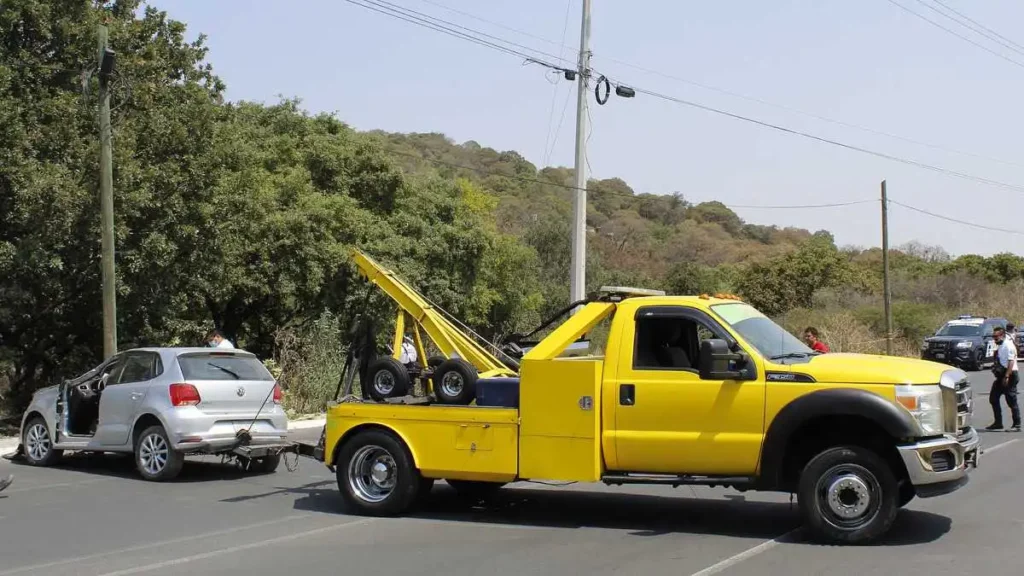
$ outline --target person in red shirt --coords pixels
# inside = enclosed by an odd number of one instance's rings
[[[820,341],[819,332],[815,327],[807,327],[804,332],[804,339],[808,346],[813,350],[820,353],[829,353],[829,348],[821,339]]]

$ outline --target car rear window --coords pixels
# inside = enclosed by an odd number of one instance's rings
[[[185,380],[259,380],[270,381],[274,379],[272,375],[257,358],[250,356],[244,356],[222,353],[212,353],[208,354],[192,354],[180,356],[178,360]]]

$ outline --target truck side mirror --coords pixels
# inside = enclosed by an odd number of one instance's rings
[[[726,342],[721,339],[709,339],[701,342],[700,351],[700,378],[706,380],[734,380],[744,378],[743,370],[749,361],[748,356],[742,352],[732,352]]]

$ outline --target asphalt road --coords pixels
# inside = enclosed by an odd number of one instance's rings
[[[501,500],[485,509],[461,505],[444,483],[438,483],[423,510],[410,519],[367,519],[343,514],[333,475],[319,463],[303,459],[297,471],[263,476],[248,475],[210,459],[189,461],[179,481],[156,485],[136,479],[130,459],[111,457],[71,457],[59,468],[37,469],[0,460],[0,475],[16,474],[15,484],[0,496],[0,575],[77,575],[278,574],[483,575],[568,574],[777,575],[1010,574],[1020,574],[1019,547],[1024,530],[1021,480],[1024,474],[1024,435],[992,432],[982,439],[987,449],[969,485],[953,495],[931,500],[915,500],[901,513],[887,541],[872,547],[830,547],[802,541],[796,511],[786,496],[738,493],[724,489],[618,488],[590,485],[557,488],[520,483],[505,490]],[[975,422],[980,428],[990,423],[987,372],[972,375],[977,397]],[[318,429],[296,433],[313,440]]]

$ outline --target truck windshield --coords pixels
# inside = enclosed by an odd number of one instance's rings
[[[981,333],[981,326],[978,324],[954,323],[947,323],[935,334],[938,336],[960,336],[964,337],[973,336],[979,336]]]
[[[753,307],[745,303],[738,302],[734,303],[711,305],[713,311],[765,357],[771,360],[795,359],[808,358],[817,354],[797,338]]]

